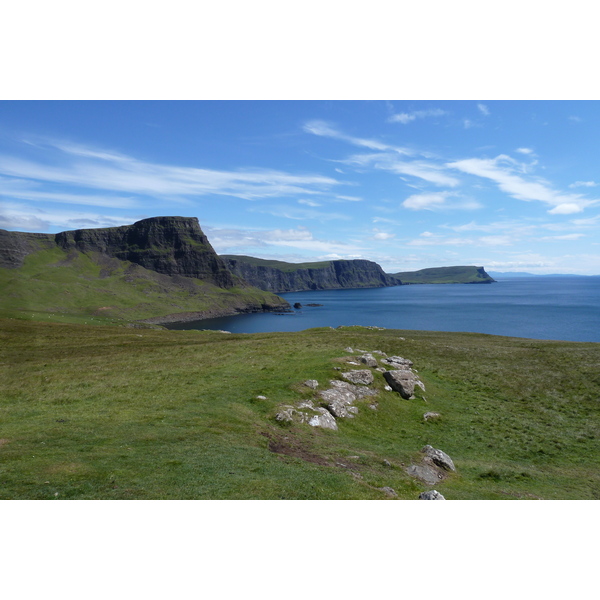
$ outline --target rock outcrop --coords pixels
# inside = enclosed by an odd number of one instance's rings
[[[401,281],[396,277],[385,274],[377,263],[366,260],[338,260],[299,264],[265,260],[246,256],[228,255],[220,256],[232,272],[245,280],[252,285],[266,291],[277,293],[313,290],[378,287],[387,287],[401,285]]]
[[[445,497],[440,493],[436,490],[431,490],[429,491],[423,492],[419,495],[419,499],[422,500],[445,500]]]
[[[201,229],[197,218],[175,217],[156,217],[142,220],[130,225],[112,228],[84,229],[62,232],[55,235],[55,243],[64,250],[75,249],[83,253],[96,252],[125,261],[129,261],[150,270],[167,275],[178,275],[207,281],[221,288],[227,289],[239,284],[227,268],[223,260],[217,255]]]

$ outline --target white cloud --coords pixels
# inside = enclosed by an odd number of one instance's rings
[[[582,119],[580,117],[576,116],[570,116],[567,118],[571,121],[576,122],[582,122]]]
[[[23,178],[47,184],[66,185],[157,197],[181,200],[182,197],[212,195],[226,195],[250,200],[301,194],[306,195],[319,194],[341,183],[333,178],[319,175],[296,175],[279,171],[263,169],[249,169],[233,171],[222,171],[189,167],[182,167],[145,162],[120,154],[56,142],[47,141],[46,145],[54,150],[55,165],[44,164],[9,156],[0,156],[0,174],[14,178]]]
[[[460,198],[456,193],[446,191],[439,192],[415,194],[408,197],[402,204],[403,207],[412,210],[435,210],[439,209],[466,210],[472,210],[482,207],[476,201]],[[449,197],[454,199],[448,202]]]
[[[534,152],[532,149],[524,147],[521,147],[516,149],[516,152],[527,155],[530,155],[534,153]]]
[[[425,110],[414,111],[410,113],[401,113],[392,115],[388,120],[390,122],[398,122],[402,124],[407,124],[418,119],[422,119],[428,117],[438,117],[447,114],[447,112],[441,109],[431,109]]]
[[[518,163],[506,155],[500,155],[494,159],[467,159],[448,163],[448,167],[467,173],[492,180],[497,184],[500,189],[516,199],[527,201],[537,200],[545,203],[553,207],[549,212],[553,214],[568,214],[581,211],[586,207],[598,203],[595,201],[586,199],[577,194],[567,194],[555,191],[544,181],[540,179],[527,180],[513,172],[513,167]]]
[[[86,228],[114,227],[131,224],[150,215],[145,214],[127,215],[123,216],[107,215],[77,210],[58,210],[54,209],[50,212],[31,205],[3,202],[0,208],[0,228],[23,231],[46,232],[53,230],[59,231]]]
[[[306,205],[312,207],[318,207],[322,205],[318,203],[310,200],[304,199],[300,199],[299,198],[298,203]]]
[[[545,240],[553,240],[551,241],[558,240],[563,241],[576,240],[580,239],[586,235],[582,233],[575,233],[571,234],[568,234],[556,236],[545,236],[538,239]]]
[[[583,187],[595,187],[599,184],[594,181],[578,181],[574,183],[569,185],[570,188]]]
[[[489,116],[490,112],[488,108],[485,104],[481,103],[478,103],[477,106],[479,110],[483,115],[488,116]]]
[[[384,232],[379,231],[378,229],[374,229],[374,234],[373,239],[378,240],[387,240],[391,239],[395,237],[395,234]]]
[[[359,154],[353,155],[346,159],[339,161],[349,165],[356,165],[360,167],[370,166],[374,168],[391,172],[398,175],[406,175],[418,178],[438,186],[454,187],[460,184],[460,180],[448,174],[446,170],[445,166],[422,160],[408,161],[402,160],[392,153],[372,153],[370,154]]]
[[[235,253],[236,249],[278,247],[287,247],[310,251],[329,252],[340,252],[344,253],[355,252],[362,249],[353,245],[337,241],[317,240],[307,228],[266,230],[242,229],[235,229],[231,228],[225,229],[206,226],[202,228],[209,238],[212,245],[219,254]]]
[[[355,137],[342,133],[326,122],[317,120],[307,122],[304,126],[304,131],[318,136],[329,137],[348,142],[354,145],[368,148],[372,150],[387,151],[392,151],[404,155],[413,155],[414,152],[406,148],[390,145],[371,139]]]

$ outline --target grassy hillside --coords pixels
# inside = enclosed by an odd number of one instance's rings
[[[398,278],[405,284],[440,284],[463,283],[490,283],[494,281],[485,271],[483,267],[469,266],[454,266],[450,267],[445,267],[429,268],[411,272],[400,272],[392,275]]]
[[[205,312],[210,315],[231,314],[251,303],[259,308],[263,304],[277,304],[282,300],[270,293],[253,288],[244,287],[225,289],[199,279],[161,274],[127,261],[118,260],[98,253],[67,252],[56,246],[28,255],[20,269],[0,268],[0,316],[15,316],[59,322],[100,322],[117,323],[123,320],[146,319],[190,312]]]
[[[598,415],[600,344],[539,341],[471,334],[344,328],[273,334],[228,334],[216,332],[149,330],[2,319],[0,325],[0,499],[93,499],[208,498],[388,499],[381,487],[392,487],[401,499],[416,499],[421,491],[432,488],[408,476],[404,469],[419,457],[419,450],[427,443],[450,454],[458,471],[434,487],[448,499],[600,499],[600,431]],[[377,374],[374,386],[380,390],[377,411],[362,407],[355,419],[339,420],[339,431],[313,428],[305,424],[282,425],[273,418],[280,405],[314,397],[315,392],[301,383],[316,378],[323,390],[330,378],[339,378],[346,346],[411,358],[427,390],[412,400],[402,400],[397,393],[384,391],[384,379]],[[441,413],[440,420],[426,422],[422,416],[427,410]]]
[[[268,260],[242,255],[219,255],[223,259],[234,259],[248,264],[254,266],[259,266],[277,269],[283,272],[294,272],[301,269],[326,269],[331,263],[331,261],[326,261],[299,263],[292,263],[275,260]]]

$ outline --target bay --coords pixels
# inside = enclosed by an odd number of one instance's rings
[[[299,302],[304,306],[290,314],[259,313],[169,324],[169,329],[206,329],[225,330],[233,333],[280,332],[298,331],[310,328],[358,325],[408,330],[422,330],[482,333],[515,337],[572,341],[600,342],[600,277],[561,277],[502,278],[491,284],[466,284],[410,285],[382,288],[310,291],[279,294],[292,304]],[[308,303],[323,304],[309,308]]]

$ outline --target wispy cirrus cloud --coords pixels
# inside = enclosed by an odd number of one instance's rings
[[[472,158],[447,163],[448,168],[453,168],[465,173],[488,179],[496,183],[502,191],[517,199],[527,201],[539,201],[553,207],[547,212],[551,214],[559,214],[563,215],[581,212],[587,207],[598,203],[598,200],[589,200],[578,194],[563,193],[552,189],[548,183],[541,179],[535,178],[526,179],[520,175],[515,174],[516,161],[508,156],[500,155],[493,159],[486,159]]]
[[[315,120],[305,123],[303,128],[305,132],[324,137],[328,137],[344,141],[356,146],[365,147],[372,150],[385,151],[392,151],[400,154],[409,156],[415,154],[415,152],[407,148],[397,146],[384,143],[377,140],[366,138],[362,138],[348,135],[340,131],[330,124],[324,121]]]
[[[477,106],[478,110],[485,116],[489,116],[490,114],[489,108],[485,104],[481,103],[478,103]]]
[[[428,161],[418,160],[408,161],[400,159],[393,153],[383,153],[356,154],[338,162],[346,164],[361,167],[371,167],[380,170],[388,171],[395,174],[414,177],[435,185],[440,186],[454,187],[460,184],[460,179],[449,175],[445,166]]]
[[[262,230],[251,229],[204,227],[204,231],[209,237],[212,245],[219,254],[235,253],[241,249],[252,248],[286,247],[321,252],[341,252],[346,254],[358,251],[362,248],[344,242],[318,239],[306,228]]]
[[[142,161],[123,154],[61,142],[47,141],[43,141],[47,149],[55,151],[51,154],[51,163],[5,155],[0,156],[0,175],[60,186],[74,186],[81,188],[182,200],[183,198],[211,195],[222,195],[251,200],[303,194],[308,195],[321,194],[342,182],[327,176],[306,174],[300,175],[266,169],[242,169],[231,171],[176,166]]]
[[[418,119],[423,119],[429,117],[439,117],[448,114],[447,111],[440,109],[430,109],[426,110],[419,110],[406,113],[406,112],[395,114],[389,117],[388,121],[394,123],[408,124]]]
[[[50,211],[41,209],[33,205],[21,204],[10,202],[3,202],[1,207],[2,211],[0,215],[0,228],[11,230],[14,229],[22,231],[49,231],[53,228],[63,230],[86,228],[111,227],[126,225],[147,217],[151,215],[138,213],[121,216],[101,214],[96,212],[63,209]]]
[[[439,192],[415,194],[408,197],[402,204],[403,207],[412,210],[472,210],[481,208],[480,204],[474,200],[462,198],[459,194],[447,191]]]

